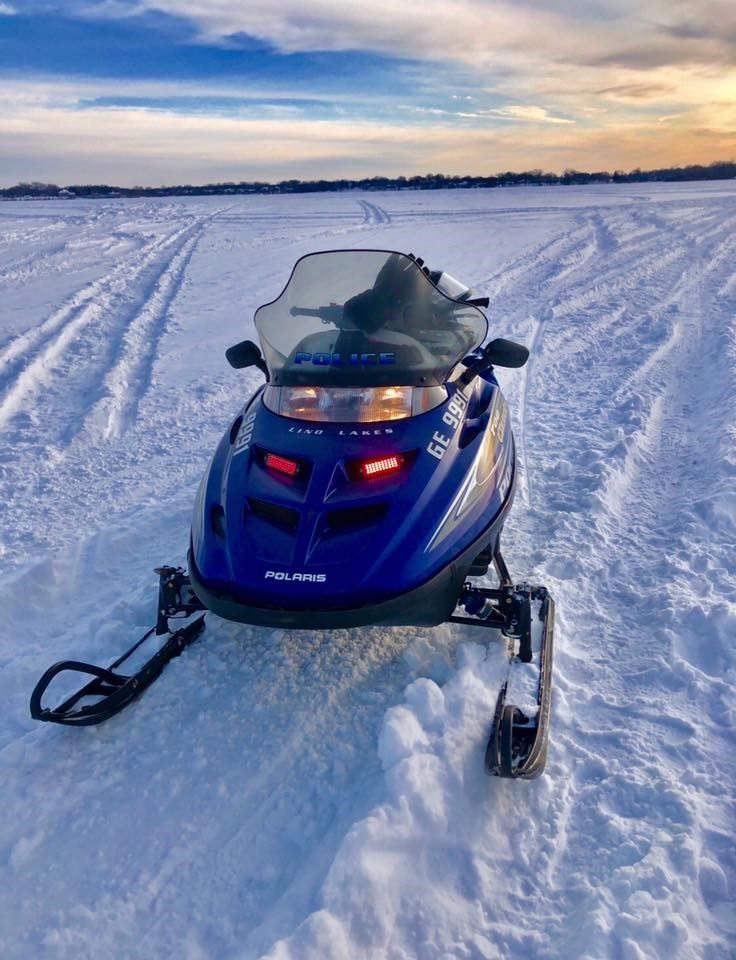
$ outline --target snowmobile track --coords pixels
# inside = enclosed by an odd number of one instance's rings
[[[69,405],[67,399],[77,389],[80,398],[74,406],[75,422],[74,426],[48,425],[56,438],[68,443],[81,428],[78,416],[80,408],[91,410],[96,402],[95,394],[106,389],[104,383],[129,330],[140,326],[155,327],[155,302],[163,298],[168,306],[176,291],[176,285],[167,300],[163,292],[171,283],[167,276],[195,246],[208,216],[201,221],[178,228],[162,239],[154,241],[143,254],[132,257],[99,281],[95,281],[76,294],[66,306],[52,314],[43,324],[16,338],[0,355],[0,365],[7,388],[0,404],[0,426],[7,424],[15,414],[28,407],[32,396],[50,391],[62,391],[62,400],[46,404],[56,413]],[[114,409],[116,396],[128,389],[122,372],[116,380],[114,372],[111,379]],[[146,312],[152,312],[154,319],[146,322]]]
[[[363,225],[368,226],[376,226],[390,223],[392,218],[386,210],[373,203],[363,200],[359,200],[358,202],[363,212]]]

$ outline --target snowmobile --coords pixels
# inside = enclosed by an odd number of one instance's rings
[[[75,725],[95,724],[120,711],[159,675],[164,666],[200,634],[206,610],[232,621],[290,629],[324,629],[408,625],[429,627],[448,622],[499,631],[508,652],[508,671],[499,694],[486,754],[487,772],[503,777],[528,778],[540,775],[546,760],[550,706],[554,605],[545,587],[513,582],[500,551],[500,534],[512,503],[517,476],[514,443],[507,409],[493,367],[521,368],[529,356],[526,347],[499,337],[486,345],[488,302],[444,272],[432,271],[415,256],[384,250],[339,250],[308,254],[297,262],[281,295],[257,309],[254,320],[261,347],[247,340],[226,350],[227,361],[236,369],[256,367],[266,379],[226,429],[200,485],[194,507],[187,569],[159,567],[158,624],[108,669],[68,660],[54,665],[40,680],[31,697],[31,714],[36,719]],[[55,708],[42,707],[42,696],[57,674],[70,670],[90,674],[93,679]],[[117,670],[152,634],[168,637],[152,658],[131,675]],[[499,582],[495,588],[476,583],[493,565]],[[180,617],[188,623],[172,630]]]

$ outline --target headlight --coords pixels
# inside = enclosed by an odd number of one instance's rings
[[[350,387],[292,386],[276,387],[268,385],[264,394],[264,403],[269,410],[281,416],[306,421],[352,423],[382,422],[408,418],[431,410],[446,400],[447,394],[445,387],[429,387],[393,386],[364,388]]]

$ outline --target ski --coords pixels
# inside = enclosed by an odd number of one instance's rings
[[[449,622],[499,629],[511,648],[506,675],[499,692],[485,755],[485,768],[489,775],[515,779],[532,779],[541,775],[545,767],[550,722],[554,621],[554,602],[544,587],[534,587],[524,584],[514,586],[506,585],[494,590],[481,588],[467,584],[459,602],[471,616],[452,616]],[[523,688],[529,686],[530,667],[537,672],[534,694]],[[519,695],[523,698],[519,706]]]
[[[63,660],[52,665],[42,676],[31,693],[30,712],[33,719],[73,726],[83,726],[99,724],[118,713],[145,690],[158,677],[169,662],[183,652],[201,633],[204,627],[204,616],[200,616],[183,627],[170,632],[168,620],[184,618],[205,609],[193,593],[187,576],[181,568],[163,567],[155,569],[159,579],[159,597],[157,623],[107,668],[74,660]],[[53,708],[45,707],[41,701],[51,683],[62,673],[75,673],[87,675],[94,678]],[[137,670],[129,675],[117,671],[153,635],[161,636],[169,632],[170,636],[154,654]]]

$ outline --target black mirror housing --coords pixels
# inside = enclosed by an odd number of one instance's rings
[[[236,369],[242,369],[252,366],[256,366],[265,373],[268,380],[268,373],[266,365],[259,348],[255,343],[249,340],[245,340],[232,346],[226,350],[226,359],[231,366]]]
[[[514,368],[522,367],[527,361],[529,356],[529,350],[525,346],[503,338],[496,338],[483,349],[481,356],[468,365],[466,370],[459,379],[461,383],[468,384],[485,371],[494,366]]]
[[[503,338],[496,338],[487,345],[484,351],[484,357],[491,365],[512,368],[519,368],[525,365],[529,357],[529,351],[526,346]]]

